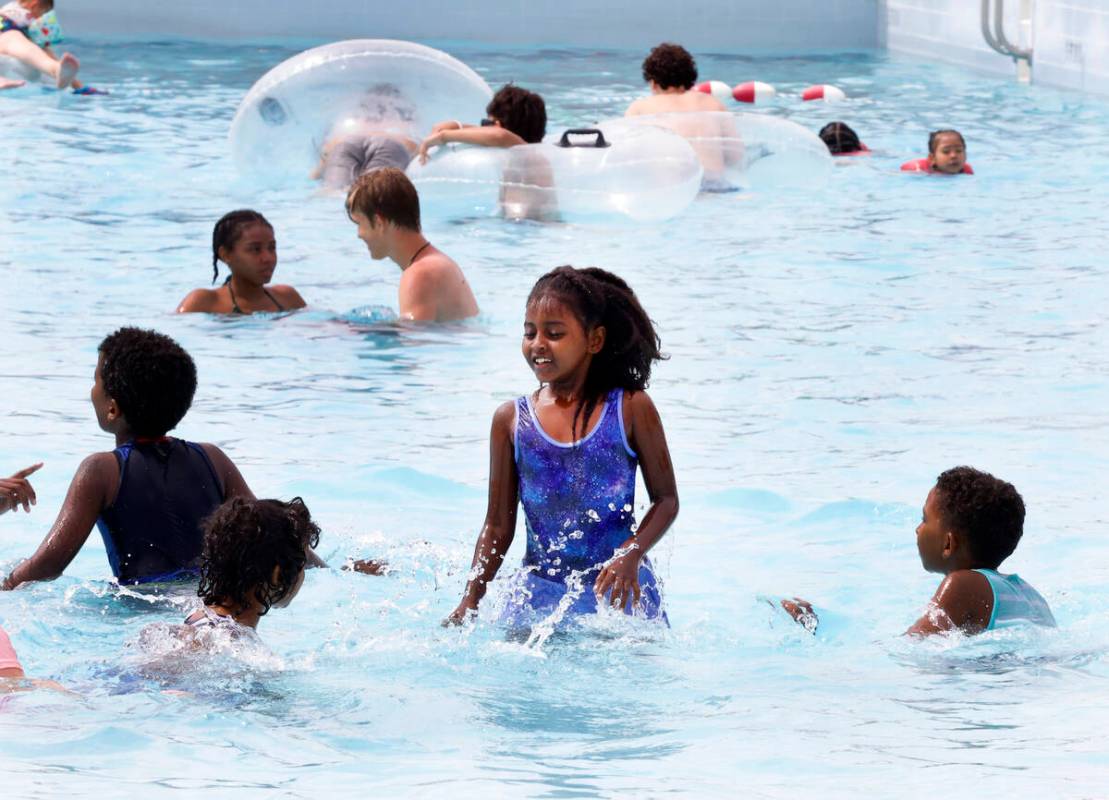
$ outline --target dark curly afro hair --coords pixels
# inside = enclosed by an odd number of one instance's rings
[[[676,88],[691,89],[697,80],[698,73],[694,59],[684,47],[671,43],[662,43],[651,50],[642,65],[642,74],[645,81],[654,81],[661,89]]]
[[[255,599],[261,603],[263,615],[292,591],[307,563],[308,549],[318,545],[320,531],[301,498],[297,497],[288,502],[272,499],[250,500],[237,496],[221,505],[205,522],[198,594],[207,605],[219,604],[241,609],[251,606]]]
[[[132,433],[139,436],[155,437],[164,435],[178,424],[191,406],[197,383],[196,367],[188,353],[172,339],[158,332],[131,327],[123,327],[108,336],[100,344],[98,350],[102,357],[100,372],[104,390],[118,405]]]
[[[989,474],[967,466],[959,466],[941,473],[937,479],[936,488],[942,520],[951,529],[967,538],[972,555],[988,567],[996,569],[1016,548],[1022,536],[1025,508],[1022,498],[1013,485]]]

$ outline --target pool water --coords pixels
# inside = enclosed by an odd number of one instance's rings
[[[1092,797],[1109,785],[1103,721],[1109,708],[1109,559],[1104,554],[1103,476],[1109,466],[1109,350],[1106,346],[1109,106],[1102,100],[979,77],[951,68],[874,54],[784,58],[699,55],[702,78],[769,81],[787,95],[759,112],[785,116],[814,130],[836,117],[852,124],[875,153],[840,164],[822,191],[701,196],[681,218],[661,227],[512,224],[497,220],[428,224],[428,237],[463,265],[484,313],[475,323],[402,329],[388,323],[399,273],[391,263],[371,262],[336,199],[314,196],[308,184],[261,190],[235,175],[225,134],[239,99],[263,72],[311,42],[267,47],[73,40],[88,80],[113,94],[84,99],[33,88],[0,94],[0,231],[3,457],[4,474],[41,459],[35,513],[0,518],[0,566],[7,570],[39,544],[82,457],[113,444],[96,426],[88,398],[99,339],[124,323],[156,328],[180,340],[198,362],[199,392],[177,434],[224,447],[259,496],[303,496],[324,531],[320,551],[335,566],[351,555],[385,557],[395,570],[383,579],[324,569],[310,573],[296,602],[262,620],[260,640],[208,657],[173,657],[158,625],[179,621],[194,602],[185,591],[161,596],[115,587],[97,533],[60,579],[0,595],[0,615],[30,674],[63,682],[75,695],[37,691],[7,698],[0,707],[0,764],[4,797],[160,796],[181,790],[239,797],[404,796],[927,796]],[[677,471],[682,514],[652,556],[663,577],[671,629],[605,615],[570,633],[542,629],[526,640],[486,621],[459,631],[438,624],[457,605],[484,510],[489,422],[497,405],[535,386],[518,349],[524,298],[538,275],[561,263],[604,266],[627,278],[658,325],[667,354],[651,381]],[[1015,482],[1029,506],[1024,542],[1005,566],[1039,587],[1053,607],[1060,629],[914,642],[901,638],[939,581],[921,569],[913,533],[925,495],[940,471],[966,462]],[[639,52],[512,50],[436,42],[496,85],[512,80],[545,95],[552,129],[619,115],[642,90]],[[265,212],[278,231],[278,281],[294,284],[311,304],[305,313],[233,320],[171,313],[186,292],[211,281],[209,233],[220,214],[247,205]],[[948,180],[898,174],[899,162],[924,154],[928,130],[950,125],[965,132],[976,177]],[[784,594],[805,596],[832,613],[832,623],[812,638],[762,600]],[[796,100],[810,82],[841,85],[851,98],[837,107]],[[523,556],[519,534],[502,575]]]

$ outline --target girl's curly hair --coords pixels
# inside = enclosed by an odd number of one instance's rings
[[[275,499],[250,500],[235,496],[221,505],[205,522],[198,594],[207,605],[218,604],[241,608],[251,605],[255,599],[262,604],[261,615],[267,613],[271,606],[285,598],[296,585],[307,562],[307,550],[318,545],[320,529],[311,519],[309,511],[299,496],[286,503]]]

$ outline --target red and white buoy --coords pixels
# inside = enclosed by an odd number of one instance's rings
[[[802,101],[809,101],[822,100],[825,102],[841,102],[846,100],[846,93],[841,89],[833,85],[822,84],[811,86],[805,89],[802,94]]]
[[[710,94],[721,102],[725,104],[733,99],[732,89],[728,85],[721,81],[714,81],[706,81],[696,85],[695,90],[703,93]]]
[[[731,91],[731,96],[735,101],[743,103],[760,103],[771,99],[776,96],[776,90],[772,85],[757,81],[750,81],[735,86]]]

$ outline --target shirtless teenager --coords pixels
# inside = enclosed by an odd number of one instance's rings
[[[470,287],[457,263],[433,246],[421,232],[419,200],[415,187],[401,169],[384,168],[362,175],[352,186],[346,201],[347,214],[357,226],[357,235],[366,244],[372,258],[376,260],[390,258],[402,271],[398,294],[399,314],[404,320],[441,322],[459,320],[477,315],[479,310]]]

